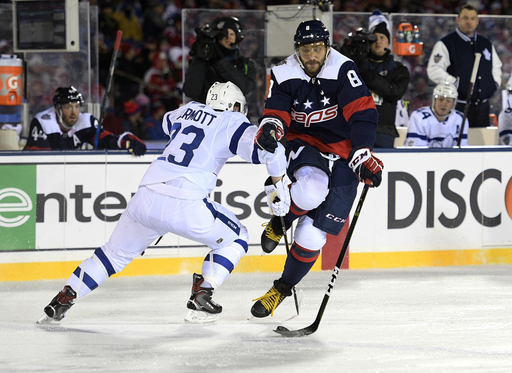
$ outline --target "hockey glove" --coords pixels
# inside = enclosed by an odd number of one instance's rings
[[[145,154],[147,149],[145,143],[136,136],[130,132],[126,132],[119,136],[119,147],[122,149],[128,149],[130,153],[136,156],[140,156]]]
[[[353,149],[348,159],[348,164],[361,182],[365,182],[368,180],[371,182],[370,187],[377,187],[381,184],[382,178],[382,170],[384,166],[381,160],[374,156],[371,152],[369,148],[361,148],[359,149]]]
[[[283,138],[284,134],[283,126],[280,120],[273,118],[264,118],[261,122],[257,133],[255,138],[255,142],[258,147],[262,150],[272,153],[274,153],[277,146],[277,142]]]
[[[270,176],[265,182],[264,189],[267,196],[267,203],[270,208],[271,215],[280,216],[285,216],[288,212],[290,207],[291,201],[290,192],[288,186],[284,184],[284,177],[280,180],[274,185]]]

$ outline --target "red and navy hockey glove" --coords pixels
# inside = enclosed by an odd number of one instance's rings
[[[128,149],[132,154],[136,156],[140,156],[145,154],[147,149],[145,143],[136,136],[130,132],[126,132],[119,136],[119,147],[122,149]]]
[[[283,138],[284,134],[283,126],[280,120],[275,118],[271,118],[267,117],[262,120],[259,127],[258,131],[255,137],[255,142],[258,147],[262,150],[272,153],[274,153],[277,146],[277,142]]]
[[[365,182],[368,180],[371,182],[370,187],[377,187],[381,184],[382,178],[382,170],[384,167],[383,162],[372,154],[369,148],[361,148],[359,149],[353,149],[350,154],[348,160],[348,164],[361,182]]]

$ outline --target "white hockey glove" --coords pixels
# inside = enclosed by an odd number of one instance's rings
[[[383,162],[372,154],[369,148],[362,148],[358,149],[353,149],[350,154],[348,160],[348,164],[361,182],[369,183],[371,187],[377,187],[381,184],[382,176]]]
[[[269,176],[265,182],[264,189],[267,196],[267,203],[270,209],[271,214],[277,216],[285,216],[288,212],[290,208],[291,201],[290,192],[288,186],[284,182],[284,178],[280,179],[275,186],[272,182],[272,178]]]
[[[277,142],[281,140],[284,135],[283,123],[279,119],[267,117],[262,119],[255,137],[255,142],[258,147],[262,150],[272,153],[274,153],[277,146]]]

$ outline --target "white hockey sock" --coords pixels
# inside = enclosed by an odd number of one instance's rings
[[[225,280],[241,259],[246,254],[247,243],[242,240],[237,240],[230,245],[216,250],[212,250],[206,257],[203,263],[202,270],[202,274],[206,281],[214,288],[218,288]]]
[[[92,257],[85,260],[78,266],[70,277],[67,282],[77,293],[77,298],[83,297],[104,282],[108,275],[106,270],[96,255],[93,255]]]

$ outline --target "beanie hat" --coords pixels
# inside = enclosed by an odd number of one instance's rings
[[[373,34],[377,33],[384,34],[387,38],[389,43],[390,41],[390,34],[384,22],[382,22],[375,27],[372,32]]]
[[[135,48],[129,43],[122,43],[120,49],[122,54],[125,55],[131,51]]]
[[[132,101],[128,101],[124,103],[124,110],[126,114],[131,115],[132,115],[140,111],[140,108],[138,104]]]
[[[381,11],[377,9],[372,14],[369,18],[369,29],[371,33],[380,33],[385,35],[388,39],[388,41],[391,41],[390,34],[390,27],[388,19],[383,15]]]

